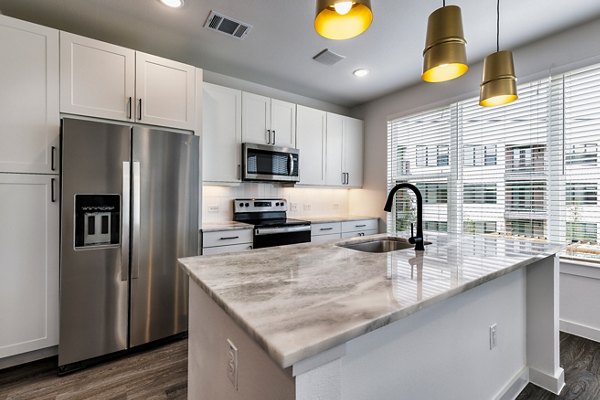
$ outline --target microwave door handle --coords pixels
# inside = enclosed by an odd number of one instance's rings
[[[290,167],[289,172],[289,176],[292,176],[295,166],[294,158],[292,154],[289,154],[289,165]]]

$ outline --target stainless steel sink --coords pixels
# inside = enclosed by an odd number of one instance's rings
[[[362,241],[355,241],[348,243],[343,243],[337,245],[346,248],[365,252],[380,253],[401,250],[414,248],[416,246],[410,243],[406,238],[386,237],[385,238],[373,239],[369,239]],[[424,241],[425,246],[432,243],[430,242]]]

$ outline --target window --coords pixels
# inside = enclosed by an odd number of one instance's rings
[[[597,183],[566,183],[566,203],[568,206],[581,205],[597,205]]]
[[[425,183],[421,182],[415,184],[420,191],[423,198],[423,204],[446,204],[448,195],[447,183]]]
[[[424,200],[424,220],[427,230],[483,234],[500,233],[508,235],[530,236],[569,244],[568,255],[600,260],[600,245],[597,233],[600,220],[598,150],[600,143],[600,64],[519,85],[519,101],[500,107],[488,108],[479,106],[477,97],[432,110],[388,121],[388,174],[390,186],[399,182],[412,182],[422,189]],[[406,228],[408,222],[415,220],[414,199],[410,193],[401,196],[407,204],[396,203],[400,208],[390,215],[390,228]],[[402,146],[402,157],[396,155],[398,146]]]
[[[567,239],[572,242],[597,242],[597,224],[591,223],[587,223],[567,222],[566,226],[567,228]]]
[[[496,204],[497,200],[497,192],[495,183],[485,183],[481,184],[464,184],[464,195],[463,197],[464,203],[475,204]]]
[[[566,157],[566,164],[571,165],[578,165],[595,166],[597,163],[597,143],[580,143],[578,144],[572,144],[568,147]]]
[[[496,155],[496,145],[464,145],[464,166],[492,166],[496,165],[497,158]]]
[[[423,231],[428,231],[447,232],[447,222],[443,221],[424,221],[423,224]]]

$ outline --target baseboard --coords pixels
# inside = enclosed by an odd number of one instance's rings
[[[494,397],[494,400],[512,400],[516,399],[521,392],[526,386],[529,382],[529,367],[523,367]]]
[[[558,368],[554,375],[551,375],[530,367],[529,370],[529,381],[535,385],[551,392],[558,395],[561,391],[565,385],[564,376],[564,372],[563,368]]]
[[[55,346],[50,347],[25,353],[12,356],[0,359],[0,370],[23,364],[58,355],[58,348],[59,347]]]
[[[600,329],[592,327],[582,324],[566,320],[560,319],[560,331],[591,340],[596,342],[600,342]]]

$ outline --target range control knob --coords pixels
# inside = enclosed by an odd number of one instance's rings
[[[240,208],[241,207],[244,207],[244,203],[239,203]]]
[[[249,203],[245,203],[245,206],[248,207],[249,207]]]

